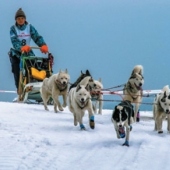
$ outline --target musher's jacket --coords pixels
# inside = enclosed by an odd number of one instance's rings
[[[32,25],[27,22],[25,22],[25,24],[21,26],[17,25],[18,24],[13,25],[10,29],[10,38],[13,46],[14,47],[10,50],[12,54],[10,55],[20,57],[21,53],[21,47],[25,45],[30,45],[30,42],[32,38],[36,45],[40,47],[43,45],[47,45],[46,44],[43,38]],[[28,53],[26,54],[29,56],[35,56],[35,55],[32,50]]]

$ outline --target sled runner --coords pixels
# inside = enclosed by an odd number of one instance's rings
[[[40,88],[44,79],[50,77],[52,74],[53,57],[51,53],[46,54],[49,56],[45,57],[27,56],[26,57],[24,53],[21,55],[20,66],[20,70],[19,87],[19,91],[18,89],[19,96],[18,101],[25,102],[25,103],[32,100],[37,102],[41,102],[42,100],[40,94]],[[33,49],[39,49],[39,47],[30,47]]]

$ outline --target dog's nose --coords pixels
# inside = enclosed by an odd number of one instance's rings
[[[84,102],[84,98],[81,98],[81,101]]]
[[[166,113],[169,113],[169,109],[166,109]]]
[[[142,83],[140,83],[139,86],[142,86]]]
[[[122,125],[119,125],[119,127],[122,127]]]
[[[66,83],[64,80],[63,84],[65,85]]]
[[[96,87],[96,84],[94,84],[94,87]]]

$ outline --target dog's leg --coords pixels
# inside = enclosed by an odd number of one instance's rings
[[[118,140],[120,137],[120,136],[117,124],[116,123],[113,119],[112,117],[111,120],[114,126],[115,131],[117,135]],[[113,118],[113,115],[112,116]]]
[[[76,114],[73,110],[72,114],[73,112],[74,120],[74,126],[77,126],[78,122],[77,124],[77,119]]]
[[[93,114],[93,112],[92,105],[93,104],[89,103],[91,105],[88,110],[89,116],[89,124],[92,130],[93,129],[95,128],[94,112]]]
[[[66,107],[67,105],[67,94],[64,94],[63,97],[63,107]]]
[[[155,119],[155,124],[154,131],[157,131],[158,130],[156,121]]]
[[[168,114],[167,117],[167,129],[170,134],[170,114]]]
[[[103,97],[102,94],[99,98],[99,108],[98,113],[101,114],[102,114],[103,103],[102,99],[103,101]]]
[[[134,122],[136,122],[138,110],[139,108],[139,103],[135,103],[134,116]]]
[[[129,145],[130,131],[131,127],[127,125],[126,126],[126,133],[125,144],[124,142],[123,146],[129,146]]]
[[[155,131],[159,130],[157,129],[156,118],[157,113],[156,110],[156,106],[154,104],[153,109],[153,118],[155,122],[154,128],[154,132]]]
[[[41,91],[41,96],[43,101],[44,107],[45,110],[49,111],[48,106],[47,108],[47,103],[50,97],[47,93],[44,92],[46,91],[42,92]]]
[[[96,100],[93,106],[94,113],[97,114],[97,109],[98,101]]]
[[[80,128],[81,130],[85,130],[85,127],[83,123],[83,119],[84,111],[81,110],[79,113],[76,113],[76,117],[78,122],[79,122]]]
[[[54,103],[54,110],[56,114],[58,112],[57,107],[58,105],[59,110],[62,111],[63,111],[63,109],[59,101],[59,91],[58,93],[54,90],[53,89],[52,96]]]
[[[162,126],[163,120],[161,116],[157,116],[156,119],[156,125],[158,132],[159,133],[163,133]]]

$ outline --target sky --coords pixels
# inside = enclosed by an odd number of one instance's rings
[[[66,106],[63,112],[54,113],[53,106],[49,106],[49,111],[45,111],[43,105],[35,105],[18,103],[4,102],[0,102],[0,146],[1,150],[0,155],[0,170],[66,170],[70,169],[75,170],[88,170],[86,169],[95,170],[145,170],[162,170],[160,169],[169,170],[170,163],[168,158],[170,157],[169,147],[170,143],[170,135],[167,131],[167,122],[163,121],[163,134],[159,134],[154,130],[154,122],[152,116],[152,112],[142,111],[140,113],[140,122],[131,124],[133,128],[130,135],[130,147],[122,146],[124,139],[117,139],[113,124],[112,125],[111,118],[112,110],[108,110],[104,109],[102,115],[95,114],[95,129],[90,129],[88,122],[88,115],[86,112],[83,119],[86,130],[80,130],[79,126],[73,126],[73,116]]]
[[[31,23],[44,38],[49,47],[49,51],[54,55],[55,61],[53,69],[56,74],[61,69],[65,70],[67,68],[71,77],[70,81],[74,82],[80,74],[80,72],[89,69],[94,79],[102,79],[104,88],[108,88],[120,85],[126,83],[135,65],[141,64],[144,68],[144,75],[145,81],[143,89],[147,90],[162,89],[165,85],[170,84],[170,79],[168,78],[169,68],[169,59],[170,50],[169,46],[170,42],[170,9],[169,11],[170,1],[166,0],[90,0],[35,0],[25,1],[21,0],[4,2],[3,0],[0,0],[0,10],[3,15],[0,15],[0,21],[2,21],[0,35],[1,39],[0,44],[1,49],[0,52],[1,59],[0,66],[0,90],[16,90],[9,60],[7,53],[11,47],[9,32],[10,28],[15,22],[14,17],[17,10],[21,7],[26,14],[28,23]],[[0,93],[0,101],[12,101],[16,95],[9,93]],[[105,108],[112,108],[113,103],[105,102],[104,105]],[[34,50],[36,56],[44,56],[38,50]],[[146,110],[150,109],[150,106],[141,105],[141,109]],[[143,100],[151,102],[154,98],[148,98]],[[114,99],[115,96],[110,96],[109,99]],[[36,46],[33,42],[31,45]]]

